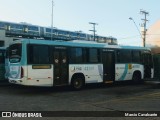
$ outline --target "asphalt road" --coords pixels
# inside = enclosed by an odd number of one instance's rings
[[[13,85],[0,85],[0,111],[37,111],[95,111],[130,111],[156,111],[154,112],[160,111],[160,86],[156,85],[144,84],[134,84],[124,82],[126,83],[118,83],[114,85],[87,85],[83,90],[79,91],[74,91],[70,89],[70,87],[43,88],[41,87],[28,87]],[[117,117],[113,118],[111,119],[140,119],[143,117],[125,117],[121,118]],[[154,120],[159,118],[156,117],[144,117],[143,119],[147,120],[151,119]],[[78,117],[77,117],[71,119],[83,119]],[[107,119],[102,117],[98,117],[98,119]],[[59,119],[59,117],[54,117],[54,119]],[[88,117],[84,119],[93,119]],[[61,117],[62,120],[66,118]],[[51,119],[50,117],[45,119]],[[71,118],[66,117],[70,120]],[[115,117],[117,113],[115,112]],[[95,115],[91,116],[92,117]]]

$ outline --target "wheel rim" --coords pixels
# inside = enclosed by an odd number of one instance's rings
[[[83,84],[81,79],[76,79],[74,82],[74,88],[79,89],[82,87],[82,83]]]

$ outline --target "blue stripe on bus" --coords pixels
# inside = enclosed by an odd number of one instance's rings
[[[122,75],[119,79],[120,80],[124,80],[128,72],[128,64],[125,64],[125,69]]]

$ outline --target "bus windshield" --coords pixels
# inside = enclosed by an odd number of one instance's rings
[[[22,46],[21,44],[14,44],[10,46],[9,49],[9,60],[11,63],[15,63],[20,62],[21,58],[21,54]]]

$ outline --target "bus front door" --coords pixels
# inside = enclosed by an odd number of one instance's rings
[[[55,48],[54,51],[54,64],[53,62],[54,66],[53,64],[54,68],[53,70],[54,78],[53,85],[56,86],[60,86],[69,84],[68,83],[68,65],[67,52],[66,48]]]
[[[103,67],[103,82],[106,83],[113,83],[113,82],[115,79],[115,58],[114,51],[106,51],[102,53],[103,59],[102,57]]]

